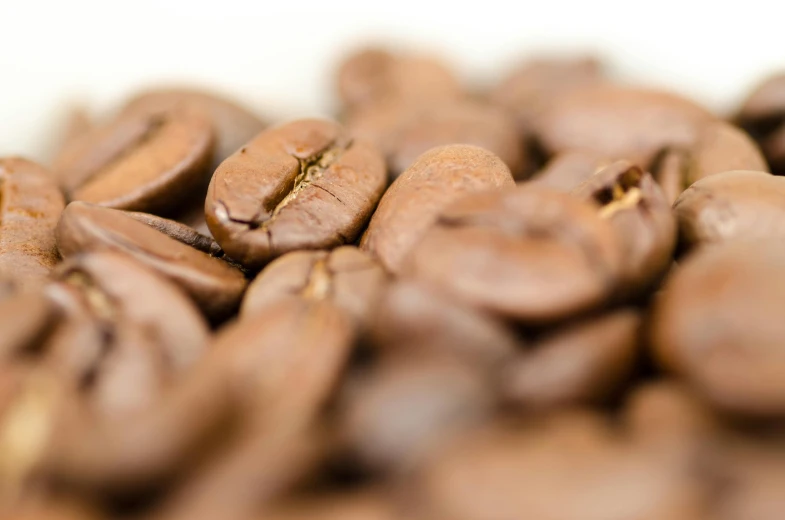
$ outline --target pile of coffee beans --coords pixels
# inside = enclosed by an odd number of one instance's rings
[[[489,91],[466,88],[447,65],[428,55],[369,48],[348,57],[336,71],[340,108],[334,120],[310,119],[270,123],[234,101],[194,87],[143,91],[109,114],[76,115],[51,165],[16,157],[0,158],[0,519],[19,520],[661,520],[780,520],[785,517],[785,316],[785,176],[785,106],[785,74],[765,80],[729,118],[674,93],[619,82],[593,57],[529,59]]]

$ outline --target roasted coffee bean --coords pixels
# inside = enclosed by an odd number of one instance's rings
[[[627,159],[637,164],[648,166],[657,153],[668,147],[690,147],[696,142],[703,126],[713,121],[715,117],[703,108],[688,100],[669,93],[610,85],[600,85],[572,91],[543,113],[537,124],[535,133],[538,142],[548,156],[571,150],[587,150],[596,152],[613,159]]]
[[[123,109],[124,113],[153,115],[183,108],[199,111],[207,115],[212,125],[215,138],[215,150],[212,157],[212,166],[206,170],[210,176],[220,163],[263,130],[265,123],[249,109],[236,103],[232,100],[216,93],[188,88],[164,88],[150,90],[140,93],[128,101]]]
[[[445,441],[448,436],[481,423],[491,416],[495,402],[489,376],[482,370],[452,358],[439,357],[421,358],[384,363],[379,367],[364,374],[352,384],[339,409],[342,442],[346,443],[348,452],[359,459],[363,465],[380,472],[404,472],[411,469],[436,445]]]
[[[622,292],[639,291],[645,289],[669,267],[676,242],[676,221],[671,210],[670,203],[651,176],[627,161],[619,161],[596,173],[573,190],[573,194],[584,200],[592,200],[598,204],[600,217],[610,222],[620,237],[623,250],[623,275],[625,282]]]
[[[778,316],[779,303],[785,298],[785,248],[779,243],[767,240],[749,241],[742,239],[699,250],[678,267],[668,279],[654,306],[651,326],[651,339],[656,358],[661,366],[687,380],[701,396],[719,410],[739,416],[785,418],[785,382],[782,377],[785,328]]]
[[[223,253],[220,247],[214,239],[201,233],[195,229],[183,223],[147,213],[126,211],[125,214],[130,217],[145,224],[182,243],[215,257],[222,257]]]
[[[785,170],[785,141],[783,137],[783,122],[785,122],[785,74],[778,73],[768,78],[759,84],[748,97],[740,109],[735,119],[738,124],[748,131],[760,146],[773,170],[776,174],[782,174]]]
[[[485,310],[534,324],[562,319],[603,305],[616,289],[624,266],[619,238],[610,220],[601,218],[597,205],[566,194],[540,187],[525,186],[469,195],[446,209],[413,249],[402,270],[448,294]]]
[[[523,409],[530,410],[546,410],[561,406],[601,402],[611,397],[632,376],[639,354],[639,344],[638,337],[641,320],[640,314],[632,310],[621,310],[558,330],[537,341],[530,350],[521,353],[505,365],[502,383],[502,393],[508,401]]]
[[[779,239],[785,236],[785,179],[767,173],[750,171],[730,171],[711,176],[697,182],[680,195],[673,206],[679,225],[679,239],[685,249],[729,240],[746,238]]]
[[[463,100],[424,104],[404,105],[392,102],[376,104],[358,111],[349,119],[348,126],[352,134],[372,141],[385,153],[392,176],[397,177],[423,153],[438,146],[454,144],[465,144],[483,147],[499,156],[510,169],[516,178],[522,178],[527,160],[521,138],[515,126],[515,121],[499,108],[474,101]]]
[[[374,147],[361,141],[353,141],[343,128],[333,122],[314,120],[300,120],[264,132],[220,165],[212,179],[205,204],[207,223],[214,237],[228,255],[248,268],[257,269],[276,257],[293,250],[329,248],[354,242],[369,218],[385,187],[386,174],[382,156]]]
[[[530,183],[565,192],[570,192],[597,172],[610,165],[612,161],[598,153],[587,151],[567,151],[557,155],[530,179]]]
[[[36,164],[21,158],[0,158],[0,272],[3,276],[13,278],[16,283],[22,286],[32,286],[41,285],[58,259],[55,243],[54,230],[59,216],[64,206],[63,196],[46,170]]]
[[[769,171],[766,161],[755,143],[741,130],[721,121],[717,121],[703,127],[696,142],[690,148],[669,148],[660,152],[651,165],[651,170],[655,178],[662,188],[669,202],[673,203],[680,194],[693,183],[703,178],[726,171],[735,170]]]
[[[396,520],[402,517],[397,515],[395,506],[382,490],[369,489],[345,493],[337,493],[288,499],[264,511],[264,518],[270,520]]]
[[[517,67],[496,86],[491,94],[491,99],[499,105],[514,112],[521,130],[528,135],[542,112],[557,103],[563,96],[572,91],[599,83],[603,78],[603,67],[598,59],[589,56],[569,58],[537,58],[526,62]]]
[[[422,517],[461,520],[498,520],[511,518],[592,519],[668,518],[686,520],[704,517],[706,495],[691,474],[676,461],[662,456],[659,451],[646,449],[621,437],[599,416],[573,414],[556,417],[544,423],[522,431],[509,427],[489,428],[468,434],[445,445],[424,468],[412,485],[420,497],[419,504]]]
[[[174,282],[190,295],[205,313],[216,322],[231,315],[238,307],[247,282],[242,272],[222,259],[211,256],[218,251],[205,237],[201,238],[179,228],[172,234],[173,225],[164,223],[169,236],[139,221],[138,216],[130,216],[124,212],[80,202],[72,202],[64,211],[57,228],[57,243],[61,254],[65,257],[84,252],[109,250],[126,254]],[[202,250],[192,247],[200,244]]]
[[[344,246],[331,251],[300,251],[289,253],[275,260],[260,273],[249,287],[243,300],[240,314],[243,318],[255,316],[264,311],[264,308],[286,298],[297,296],[307,300],[329,300],[351,316],[359,326],[365,326],[369,318],[368,315],[385,283],[387,276],[382,267],[365,253],[352,246]]]
[[[435,221],[439,213],[450,204],[466,194],[496,188],[512,187],[514,183],[508,168],[498,157],[484,149],[467,145],[449,145],[430,150],[424,154],[399,177],[394,182],[384,195],[361,241],[361,248],[371,253],[391,272],[396,273],[400,271],[402,259]]]
[[[457,302],[413,281],[402,280],[390,284],[382,293],[374,310],[367,336],[370,346],[383,358],[409,358],[438,356],[456,358],[488,368],[496,367],[513,357],[516,351],[523,348],[524,342],[513,334],[506,326],[487,315]]]
[[[125,112],[112,121],[89,132],[73,142],[60,156],[53,169],[70,200],[79,200],[115,208],[156,213],[172,213],[185,204],[192,191],[198,188],[211,160],[213,149],[213,137],[210,121],[203,113],[192,110],[175,110],[156,112],[142,110]]]
[[[458,98],[463,94],[458,80],[445,64],[433,57],[412,55],[395,55],[383,49],[366,49],[349,56],[340,66],[337,77],[337,88],[340,99],[347,109],[354,109],[360,106],[391,99],[398,101],[422,101],[426,102]]]

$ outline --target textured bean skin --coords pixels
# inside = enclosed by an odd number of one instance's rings
[[[0,271],[14,278],[15,282],[22,286],[36,286],[42,283],[59,258],[55,244],[54,230],[64,205],[63,196],[47,171],[36,164],[21,158],[2,158],[0,162]]]
[[[402,260],[414,244],[418,242],[424,233],[436,220],[439,213],[455,200],[468,193],[497,188],[512,187],[514,183],[508,168],[497,156],[483,149],[467,145],[450,145],[431,150],[425,153],[400,176],[393,183],[384,195],[361,241],[360,247],[375,256],[390,272],[399,273]]]
[[[375,148],[360,141],[354,141],[338,124],[317,120],[301,120],[265,131],[221,164],[211,181],[205,205],[207,223],[214,237],[227,254],[248,268],[258,269],[274,258],[291,250],[329,248],[353,242],[369,218],[385,187],[386,173],[382,156]]]

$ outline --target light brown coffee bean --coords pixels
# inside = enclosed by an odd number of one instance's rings
[[[467,145],[449,145],[426,152],[393,183],[384,195],[362,239],[360,247],[375,256],[391,273],[399,273],[403,259],[412,247],[435,221],[439,213],[450,204],[466,194],[496,188],[512,187],[514,183],[508,168],[498,157],[484,149]]]
[[[603,316],[577,323],[555,331],[536,342],[529,351],[523,352],[505,365],[502,383],[502,393],[508,401],[525,410],[547,410],[563,406],[601,402],[613,396],[632,374],[639,356],[639,329],[642,321],[640,315],[632,309],[611,312]]]
[[[131,257],[169,279],[186,291],[207,315],[214,321],[219,321],[231,315],[238,307],[247,283],[245,276],[240,270],[221,259],[190,246],[188,242],[196,241],[206,247],[207,241],[186,233],[185,242],[170,237],[120,211],[80,202],[72,202],[64,211],[57,228],[57,241],[60,252],[66,258],[82,252],[108,250],[122,253]]]
[[[596,205],[566,194],[540,187],[525,186],[470,195],[448,207],[412,250],[402,271],[434,286],[443,292],[485,310],[534,324],[562,319],[603,305],[617,288],[623,266],[622,251],[618,236],[610,222],[600,216]]]
[[[53,169],[70,200],[80,200],[114,208],[157,213],[171,213],[184,204],[193,190],[197,189],[210,163],[213,149],[213,137],[209,119],[200,112],[189,110],[171,110],[163,112],[126,112],[107,124],[96,128],[72,143],[60,156]]]
[[[1,158],[0,163],[0,273],[13,278],[15,283],[23,287],[32,287],[41,285],[59,258],[55,244],[54,230],[64,205],[63,196],[47,171],[36,164],[21,158]]]
[[[51,333],[60,316],[56,306],[40,292],[35,291],[8,297],[0,302],[0,328],[3,332],[0,336],[0,365],[5,365],[15,359],[35,356],[42,347]]]
[[[619,161],[594,174],[571,192],[583,200],[597,202],[600,217],[609,221],[619,235],[623,251],[623,269],[624,285],[620,290],[626,294],[644,291],[659,278],[670,265],[677,237],[675,218],[671,210],[670,203],[652,177],[628,161]]]
[[[358,326],[365,326],[369,318],[369,314],[387,279],[386,273],[378,263],[366,254],[353,246],[343,246],[332,251],[298,251],[286,254],[268,265],[255,279],[248,288],[241,307],[241,317],[248,318],[259,314],[266,307],[284,299],[295,296],[308,300],[328,300],[350,315]]]
[[[224,162],[213,176],[205,205],[208,226],[216,240],[228,255],[250,269],[258,269],[274,258],[292,250],[329,248],[354,242],[369,218],[385,187],[386,174],[382,156],[374,147],[361,141],[353,141],[343,128],[332,122],[316,120],[300,120],[264,132]]]
[[[700,180],[684,191],[674,204],[674,210],[679,226],[679,239],[685,249],[703,245],[744,238],[777,239],[785,236],[785,179],[767,173],[748,171],[728,171]]]

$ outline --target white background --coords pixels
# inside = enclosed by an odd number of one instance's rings
[[[671,86],[718,110],[728,110],[764,75],[785,65],[785,9],[778,0],[749,0],[745,2],[590,0],[583,1],[541,0],[530,2],[493,0],[434,2],[412,0],[358,1],[327,0],[225,1],[176,0],[123,2],[115,0],[0,0],[0,155],[23,154],[46,162],[56,142],[65,113],[73,102],[85,102],[98,113],[111,108],[137,87],[160,81],[196,82],[235,94],[273,120],[296,116],[329,114],[334,102],[332,72],[343,51],[368,41],[390,42],[410,47],[424,46],[444,56],[466,80],[479,85],[494,82],[514,60],[538,52],[596,51],[607,57],[617,76],[642,83]]]

